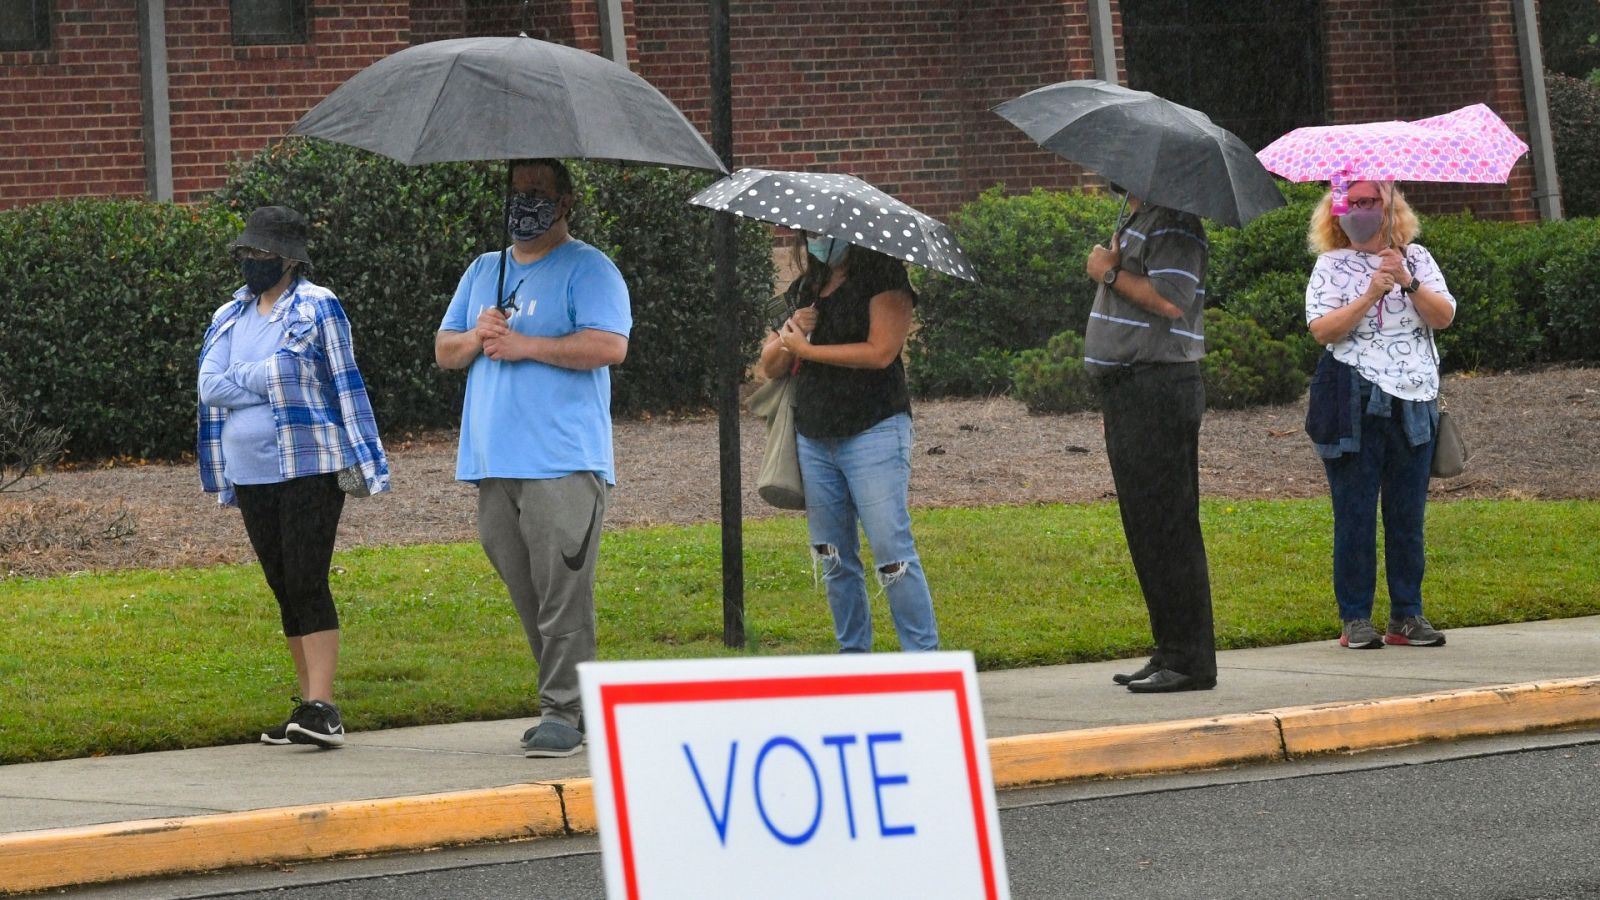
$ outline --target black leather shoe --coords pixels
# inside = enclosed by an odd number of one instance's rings
[[[1132,674],[1117,673],[1112,676],[1114,683],[1125,686],[1134,681],[1142,680],[1158,672],[1160,668],[1154,661],[1150,661]]]
[[[1145,678],[1132,681],[1127,684],[1129,690],[1136,693],[1159,693],[1198,690],[1208,690],[1214,688],[1216,683],[1215,678],[1203,679],[1168,669],[1162,669]]]

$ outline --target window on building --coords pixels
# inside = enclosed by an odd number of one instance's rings
[[[51,44],[49,0],[0,0],[0,51],[24,51],[47,50]]]
[[[1125,62],[1129,86],[1151,92],[1202,111],[1257,151],[1292,128],[1324,123],[1324,98],[1322,0],[1121,0]]]
[[[230,0],[233,43],[237,46],[283,44],[302,44],[307,42],[308,0]]]

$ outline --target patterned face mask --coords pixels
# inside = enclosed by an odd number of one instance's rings
[[[554,201],[538,195],[523,193],[511,193],[506,202],[507,230],[512,240],[521,242],[534,240],[546,233],[553,225],[557,218],[558,204]]]

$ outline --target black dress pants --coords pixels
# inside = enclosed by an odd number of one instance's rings
[[[1215,642],[1207,561],[1199,519],[1198,439],[1205,402],[1202,377],[1197,363],[1136,366],[1102,378],[1099,383],[1107,447],[1126,539],[1150,617],[1157,666],[1202,679],[1216,678]]]

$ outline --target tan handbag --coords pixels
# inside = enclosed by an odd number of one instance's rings
[[[797,439],[793,416],[794,377],[786,376],[768,381],[753,392],[747,404],[751,412],[766,419],[768,427],[762,462],[757,481],[758,494],[768,504],[780,509],[805,510],[805,500],[797,453]]]

